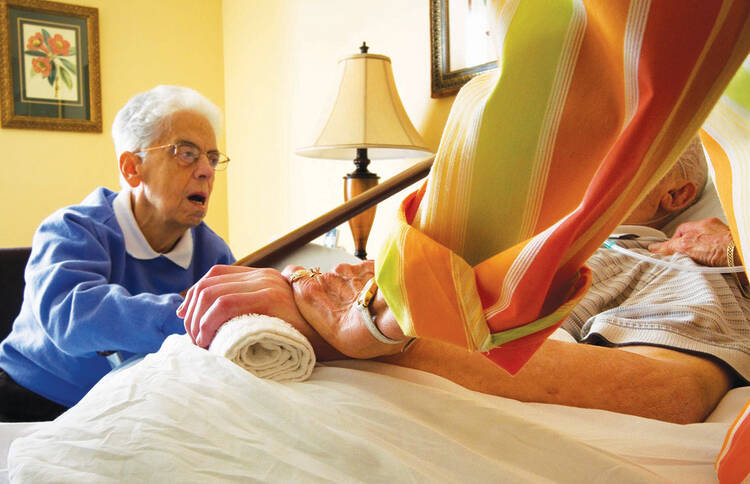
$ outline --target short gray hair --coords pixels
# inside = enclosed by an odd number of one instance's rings
[[[133,96],[117,114],[114,120],[111,131],[114,142],[117,159],[126,151],[138,151],[143,149],[161,135],[167,120],[171,115],[179,111],[186,110],[196,111],[207,119],[213,128],[215,134],[219,133],[221,126],[222,112],[218,107],[205,97],[193,89],[179,86],[160,85],[150,90]]]

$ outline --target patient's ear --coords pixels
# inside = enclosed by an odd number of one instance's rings
[[[128,184],[130,186],[134,188],[140,184],[141,180],[139,172],[139,167],[142,162],[141,158],[129,151],[125,151],[120,155],[119,162],[119,171],[123,178]]]
[[[695,199],[697,195],[697,188],[694,182],[690,181],[685,181],[673,188],[663,195],[660,201],[660,205],[663,210],[667,212],[679,212],[687,208]]]

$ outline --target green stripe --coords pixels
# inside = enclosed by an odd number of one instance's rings
[[[540,130],[574,8],[570,1],[523,0],[517,8],[505,38],[501,76],[487,102],[480,129],[470,200],[471,221],[466,232],[473,235],[466,242],[464,257],[473,265],[519,242],[519,231],[531,179],[532,161],[537,148]]]
[[[401,231],[394,229],[388,237],[382,247],[378,256],[375,261],[375,276],[379,291],[380,291],[402,330],[405,332],[411,317],[407,310],[407,305],[402,296],[402,291],[400,287],[399,274],[401,273],[400,266],[402,258],[399,252],[398,242]]]
[[[742,66],[732,80],[726,90],[724,94],[750,112],[750,72]]]
[[[572,310],[574,306],[568,305],[564,305],[552,314],[524,325],[499,332],[491,334],[490,339],[491,344],[490,348],[494,348],[505,343],[533,334],[550,327],[559,322]]]

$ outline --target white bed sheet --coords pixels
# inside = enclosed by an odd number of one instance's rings
[[[282,383],[258,379],[228,361],[191,345],[185,337],[171,336],[159,352],[105,377],[80,403],[53,422],[37,425],[31,433],[12,442],[8,463],[13,482],[217,482],[236,481],[289,482],[545,482],[715,482],[713,462],[733,417],[700,424],[682,426],[610,412],[541,404],[530,404],[472,392],[434,375],[371,361],[346,361],[317,366],[308,382]]]
[[[42,426],[47,424],[47,422],[34,422],[4,423],[0,423],[0,484],[7,484],[8,480],[7,456],[9,447],[14,439],[30,434]]]

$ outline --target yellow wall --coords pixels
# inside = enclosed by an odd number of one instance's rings
[[[343,176],[355,167],[351,162],[302,158],[294,154],[295,149],[310,144],[314,139],[319,122],[338,83],[337,60],[358,51],[358,46],[365,40],[371,47],[370,53],[384,54],[391,58],[396,84],[405,107],[412,121],[434,150],[437,146],[453,98],[435,100],[430,98],[429,2],[425,0],[382,0],[375,2],[360,0],[223,0],[227,135],[227,150],[232,159],[228,179],[230,244],[236,256],[240,257],[343,202]],[[398,196],[380,204],[368,247],[370,256],[375,256],[400,200]],[[370,169],[380,175],[382,181],[407,167],[409,162],[381,160],[372,163]],[[351,250],[353,246],[348,228],[343,227],[340,243]]]
[[[1,129],[0,142],[6,161],[0,185],[2,192],[0,246],[30,245],[33,232],[42,219],[57,208],[78,202],[98,185],[119,189],[113,148],[109,131],[115,113],[132,95],[162,83],[188,85],[203,93],[226,111],[226,151],[232,159],[228,171],[218,174],[207,222],[229,243],[238,258],[343,202],[342,176],[353,170],[353,163],[330,160],[314,160],[295,156],[294,150],[310,143],[338,83],[338,60],[355,52],[364,39],[371,47],[371,52],[390,56],[399,93],[413,123],[435,150],[453,99],[430,99],[429,7],[427,1],[380,0],[377,5],[361,0],[156,0],[67,0],[99,9],[104,133],[91,134]],[[380,204],[368,247],[372,256],[387,232],[400,196]],[[384,180],[405,168],[409,161],[374,161],[370,168]],[[353,246],[347,226],[341,226],[340,243],[351,250]]]
[[[59,207],[77,203],[99,185],[119,190],[114,149],[109,132],[115,113],[132,95],[160,84],[173,84],[193,87],[224,109],[224,79],[221,0],[184,1],[178,0],[66,0],[66,2],[95,7],[99,9],[103,130],[101,134],[56,132],[37,130],[0,129],[0,148],[3,160],[0,213],[3,229],[0,233],[0,247],[30,245],[33,233],[42,219]],[[207,223],[224,238],[228,236],[226,175],[219,173],[215,184]]]

